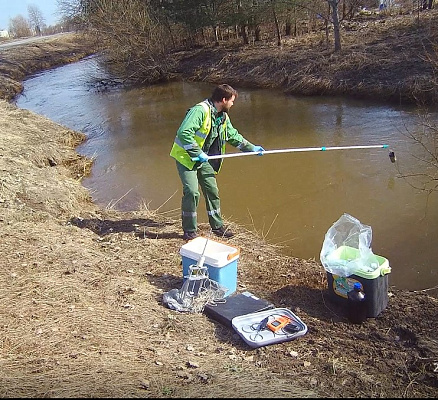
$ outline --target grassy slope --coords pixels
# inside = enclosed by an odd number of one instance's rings
[[[297,38],[286,38],[282,47],[266,43],[240,47],[218,47],[174,54],[178,61],[177,72],[182,74],[186,79],[201,80],[214,82],[225,81],[235,85],[265,88],[279,88],[290,94],[315,95],[345,95],[394,102],[415,102],[417,98],[429,102],[436,98],[436,66],[427,59],[430,54],[436,59],[436,47],[438,43],[438,10],[430,10],[421,14],[419,22],[416,15],[397,16],[392,18],[350,22],[342,32],[342,51],[336,54],[332,50],[332,44],[328,49],[322,32]]]

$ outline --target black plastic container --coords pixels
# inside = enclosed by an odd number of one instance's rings
[[[367,318],[376,317],[387,307],[388,301],[388,276],[391,271],[388,260],[382,256],[376,255],[375,256],[379,266],[370,272],[362,271],[357,271],[353,274],[347,277],[342,277],[331,273],[327,271],[327,277],[329,293],[329,297],[336,303],[346,305],[348,298],[347,293],[353,289],[355,283],[358,282],[362,285],[363,290],[367,297]],[[353,260],[359,257],[359,250],[346,246],[342,246],[335,251],[341,265],[347,261]]]
[[[377,317],[382,311],[386,309],[388,302],[388,274],[380,275],[373,279],[367,279],[358,275],[354,275],[344,278],[327,272],[327,277],[329,293],[329,298],[337,304],[346,306],[348,299],[347,294],[353,287],[355,282],[360,282],[367,297],[367,317],[372,318]]]

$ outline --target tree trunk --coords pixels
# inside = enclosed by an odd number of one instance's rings
[[[240,27],[240,33],[242,37],[244,45],[249,44],[249,40],[247,30],[247,26],[245,24],[241,24]]]
[[[276,30],[277,38],[277,45],[280,46],[281,46],[281,35],[278,20],[277,15],[275,9],[275,0],[271,0],[271,2],[273,14]]]
[[[258,24],[255,28],[255,41],[261,41],[261,29],[259,25]]]
[[[295,6],[293,10],[294,26],[294,37],[297,37],[298,35],[298,25],[296,8]]]
[[[288,21],[285,26],[285,36],[290,36],[292,31],[292,29],[290,21]]]
[[[328,0],[329,5],[331,6],[332,14],[332,19],[334,30],[334,44],[335,46],[334,51],[337,52],[341,50],[340,30],[338,12],[338,4],[339,0]]]
[[[213,27],[214,36],[215,46],[219,46],[219,41],[218,32],[219,28],[217,25]]]

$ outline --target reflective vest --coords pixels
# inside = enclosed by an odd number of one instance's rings
[[[170,154],[170,155],[187,168],[192,170],[196,162],[191,160],[191,156],[185,151],[197,146],[193,143],[183,145],[176,135]],[[207,101],[203,101],[197,104],[202,106],[205,111],[205,117],[201,127],[195,132],[194,139],[197,145],[202,149],[206,139],[211,130],[212,120],[210,106]],[[227,122],[229,118],[228,114],[225,114],[225,118],[219,130],[220,154],[224,154],[227,136]],[[219,172],[222,163],[222,159],[213,161],[220,161],[214,171]]]

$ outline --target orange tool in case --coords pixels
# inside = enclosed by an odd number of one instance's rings
[[[278,331],[284,327],[291,322],[291,320],[288,316],[281,315],[270,321],[268,322],[266,326],[274,333]]]

